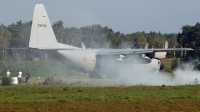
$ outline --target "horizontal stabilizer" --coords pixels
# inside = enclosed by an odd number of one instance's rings
[[[28,50],[30,48],[26,47],[24,48],[5,48],[8,50]]]

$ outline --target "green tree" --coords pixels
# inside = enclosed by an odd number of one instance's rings
[[[164,40],[166,39],[157,35],[156,36],[153,43],[154,43],[153,46],[155,48],[163,48],[164,45],[166,40]]]
[[[194,50],[195,51],[189,52],[188,51],[187,56],[185,56],[186,61],[188,58],[186,57],[200,58],[200,46],[199,48],[200,44],[200,23],[196,23],[196,25],[195,26],[191,26],[187,25],[182,27],[182,33],[179,33],[177,37],[177,41],[179,42],[180,46],[185,47],[193,48]]]
[[[63,39],[65,36],[64,29],[64,25],[63,27],[64,21],[63,23],[61,19],[60,21],[55,22],[52,26],[53,29],[58,42],[63,43]]]
[[[33,22],[22,23],[21,19],[20,21],[16,22],[16,24],[14,23],[8,26],[7,28],[12,34],[12,36],[10,40],[10,47],[27,47],[29,41],[31,28],[31,23]]]
[[[12,83],[12,79],[13,78],[9,77],[4,76],[2,79],[1,85],[6,86],[10,86]]]
[[[9,46],[11,48],[23,48],[28,47],[29,41],[30,36],[31,28],[32,21],[22,23],[23,22],[21,20],[17,22],[10,25],[9,24],[7,28],[12,35],[10,38],[9,43],[10,43]],[[21,59],[26,57],[28,53],[27,51],[17,50],[10,50],[9,53],[9,55],[11,55],[18,59]]]
[[[4,27],[6,26],[0,25],[0,55],[1,59],[4,58],[5,59],[7,55],[7,51],[6,48],[7,48],[9,44],[9,40],[11,36],[11,33]]]
[[[135,35],[135,42],[138,43],[146,43],[147,42],[145,36],[140,32],[136,32]]]

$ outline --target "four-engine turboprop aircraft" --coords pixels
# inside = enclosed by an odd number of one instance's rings
[[[163,68],[163,65],[159,60],[157,61],[153,59],[160,59],[164,58],[163,55],[160,55],[160,52],[179,51],[189,51],[194,49],[188,48],[170,48],[162,49],[164,48],[158,49],[84,49],[64,44],[60,43],[57,42],[56,38],[54,33],[49,19],[44,6],[43,4],[36,4],[34,11],[30,39],[29,44],[29,48],[33,49],[42,50],[46,52],[57,59],[71,68],[72,68],[78,71],[88,73],[91,78],[101,78],[102,74],[106,74],[107,77],[112,77],[118,74],[122,71],[134,70],[135,66],[139,64],[143,64],[144,66],[140,66],[140,67],[144,72],[145,68],[144,65],[145,66],[151,66],[151,69],[156,71]],[[142,57],[142,53],[149,57],[148,58]]]

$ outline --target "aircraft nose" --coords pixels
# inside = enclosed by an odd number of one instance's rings
[[[160,69],[158,70],[163,70],[164,68],[164,64],[162,62],[160,65]]]

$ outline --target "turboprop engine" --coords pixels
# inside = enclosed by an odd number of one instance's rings
[[[154,57],[156,59],[162,59],[166,58],[167,53],[165,52],[155,52]]]
[[[164,64],[162,62],[161,63],[159,59],[162,59],[166,57],[166,52],[157,52],[155,53],[153,58],[149,58],[148,56],[143,56],[143,53],[141,57],[140,55],[135,56],[125,55],[127,56],[123,55],[120,55],[118,59],[116,60],[121,64],[133,64],[131,65],[135,68],[140,67],[137,69],[143,68],[147,68],[152,70],[156,72],[161,70],[164,69]]]
[[[152,58],[157,59],[165,59],[167,54],[166,52],[153,52],[155,53],[150,53],[145,55],[147,56],[152,59]]]
[[[138,66],[144,68],[148,68],[148,69],[153,71],[156,72],[157,72],[164,69],[164,64],[162,62],[161,63],[159,59],[153,59],[155,58],[150,59],[150,58],[146,56],[142,58],[145,59],[147,63],[139,64],[133,64],[134,66]]]
[[[155,52],[147,54],[143,54],[144,56],[142,57],[147,56],[152,59],[152,58],[157,59],[165,59],[167,54],[167,52]],[[166,45],[162,47],[165,49],[169,48],[168,47],[168,41],[166,41],[165,44]],[[145,48],[146,49],[148,49],[148,43],[146,43]]]

